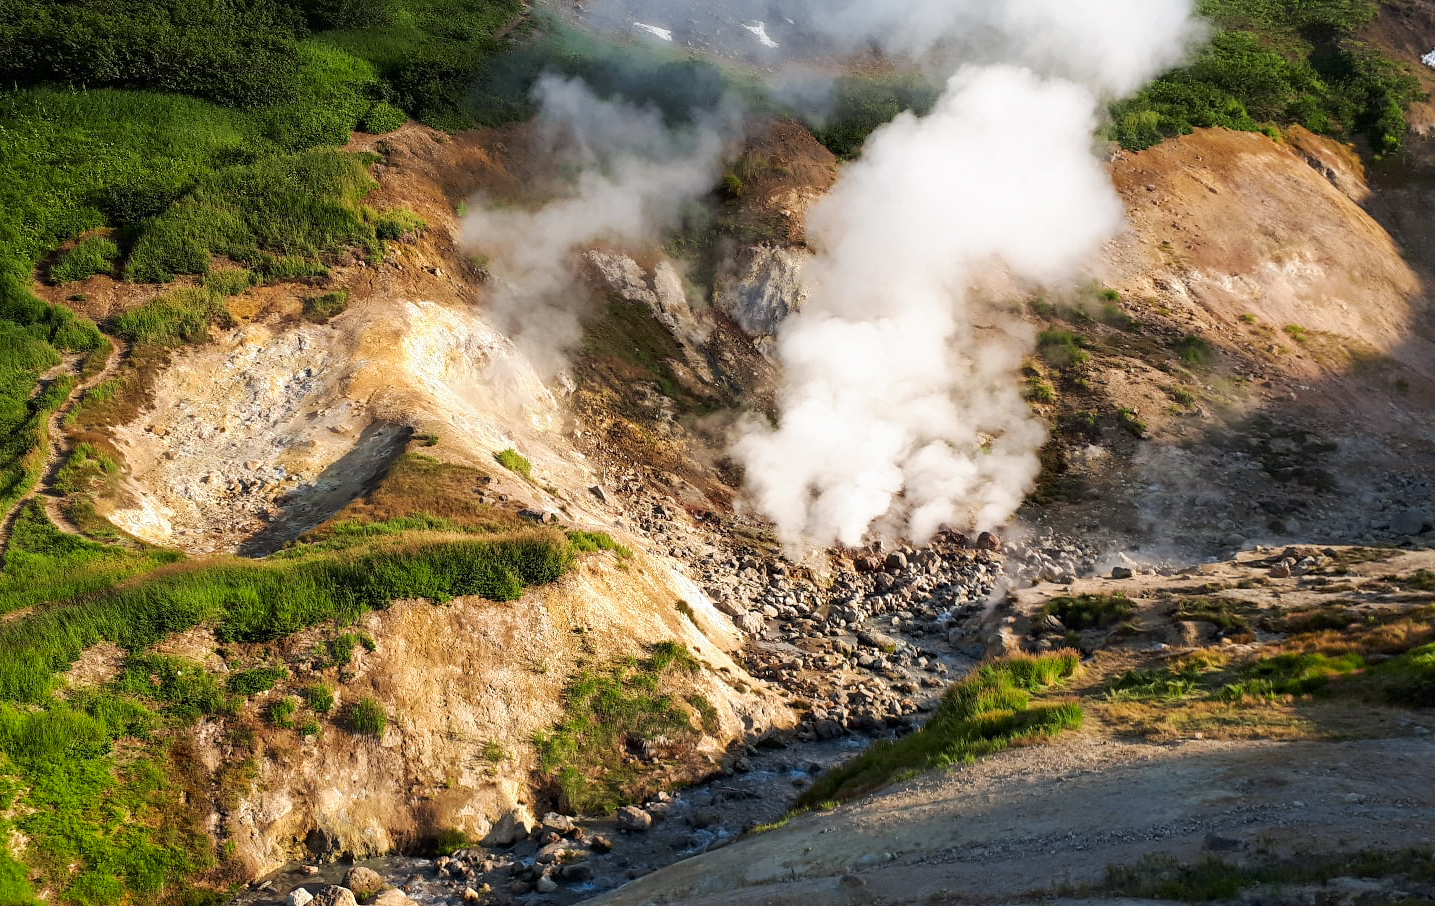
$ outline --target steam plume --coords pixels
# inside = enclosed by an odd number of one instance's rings
[[[941,527],[991,528],[1011,517],[1038,471],[1037,451],[1044,433],[1015,388],[1012,373],[1031,344],[1019,320],[982,300],[995,272],[1019,283],[1051,284],[1071,277],[1121,225],[1121,205],[1092,146],[1102,98],[1132,90],[1180,57],[1194,34],[1189,0],[918,0],[903,4],[848,1],[822,22],[822,29],[850,41],[875,41],[902,54],[999,56],[1008,62],[963,66],[951,77],[933,111],[923,119],[905,114],[873,135],[860,158],[809,215],[808,236],[818,255],[804,270],[809,302],[780,331],[777,351],[786,372],[778,427],[752,422],[735,445],[754,499],[790,544],[858,544],[870,530],[924,539]]]
[[[556,152],[559,164],[578,171],[569,193],[530,210],[477,205],[464,224],[465,240],[490,256],[494,285],[491,313],[495,326],[512,338],[541,372],[550,377],[565,365],[567,351],[580,339],[583,292],[577,280],[577,254],[596,244],[624,244],[650,241],[675,222],[685,204],[709,191],[718,179],[726,149],[737,135],[739,118],[734,110],[709,111],[693,125],[671,129],[658,111],[598,97],[581,81],[549,75],[540,79],[534,91],[541,108],[537,123],[539,141]]]

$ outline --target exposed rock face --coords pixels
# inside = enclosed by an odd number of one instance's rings
[[[494,844],[526,837],[536,823],[529,807],[535,755],[527,741],[562,718],[563,691],[579,662],[599,663],[641,654],[645,645],[671,641],[685,646],[712,668],[692,677],[692,691],[716,704],[720,726],[687,753],[697,773],[734,741],[796,723],[791,711],[728,655],[741,645],[741,637],[696,586],[643,557],[618,565],[602,555],[581,559],[574,571],[552,585],[530,590],[520,601],[501,603],[459,598],[442,607],[421,601],[400,602],[362,618],[360,627],[377,641],[376,651],[360,653],[338,693],[342,702],[373,694],[392,716],[383,739],[349,735],[337,726],[297,745],[288,730],[259,738],[259,770],[250,791],[226,819],[237,857],[257,876],[298,856],[325,859],[379,855],[414,845],[433,828],[450,828]],[[220,737],[201,726],[195,735],[204,758],[216,765],[229,756],[216,748]],[[319,637],[302,632],[283,642],[280,656],[302,659]],[[497,766],[473,757],[485,740],[503,741],[506,758]],[[697,622],[673,608],[674,600],[686,601]]]
[[[763,246],[750,249],[739,260],[734,274],[722,283],[717,294],[717,305],[735,321],[752,338],[774,336],[780,324],[791,314],[800,310],[807,296],[801,280],[801,271],[809,256],[806,250]]]

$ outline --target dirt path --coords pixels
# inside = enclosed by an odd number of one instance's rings
[[[79,529],[70,522],[60,507],[61,497],[54,493],[54,483],[72,447],[63,422],[87,391],[113,376],[118,371],[129,349],[121,340],[109,338],[111,348],[104,367],[85,381],[78,381],[63,404],[50,413],[45,430],[46,455],[40,470],[40,478],[15,504],[0,523],[0,569],[4,568],[11,534],[22,510],[30,500],[38,498],[52,522],[62,531],[72,534],[80,534]],[[77,377],[83,358],[79,356],[67,357],[65,364],[42,375],[42,380],[55,380],[67,373]]]
[[[1192,741],[1172,746],[1115,741],[1087,732],[1054,746],[1012,750],[967,768],[921,778],[856,805],[793,820],[788,826],[661,870],[593,902],[607,906],[672,903],[708,906],[761,903],[774,906],[832,903],[1029,902],[1033,893],[1102,884],[1108,865],[1129,865],[1156,853],[1193,861],[1211,853],[1242,861],[1376,849],[1397,850],[1429,838],[1435,827],[1435,789],[1427,782],[1435,763],[1435,744],[1428,735],[1384,740],[1272,742]]]

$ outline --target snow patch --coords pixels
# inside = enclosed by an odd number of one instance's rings
[[[672,30],[656,26],[638,22],[633,22],[634,27],[654,35],[663,40],[669,42],[673,41]]]
[[[753,34],[761,45],[770,48],[778,48],[779,44],[774,41],[768,34],[766,30],[765,22],[759,20],[750,24],[745,23],[742,27]]]

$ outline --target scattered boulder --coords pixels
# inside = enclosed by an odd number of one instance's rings
[[[976,549],[990,551],[1000,551],[1002,548],[1002,542],[998,537],[988,532],[983,532],[979,535],[975,545]]]
[[[555,812],[549,812],[544,815],[541,822],[543,828],[561,836],[568,836],[575,832],[577,826],[572,818]]]
[[[386,886],[382,877],[375,870],[362,866],[356,866],[346,873],[341,886],[350,889],[358,899],[367,899],[379,893]]]
[[[650,828],[653,822],[652,816],[644,809],[634,806],[624,806],[617,811],[617,826],[618,830],[632,833],[645,832]]]
[[[1270,569],[1269,574],[1270,578],[1282,579],[1291,578],[1292,571],[1290,566],[1283,563],[1275,566]]]
[[[1118,566],[1111,569],[1111,578],[1117,580],[1125,580],[1133,578],[1134,572],[1130,567]]]
[[[309,906],[358,906],[357,899],[352,891],[345,887],[334,885],[329,885],[319,890],[309,902]]]
[[[558,888],[558,884],[548,875],[544,875],[539,877],[535,883],[535,890],[540,893],[550,893],[554,891]]]
[[[898,572],[906,569],[908,565],[906,555],[899,551],[895,551],[888,554],[884,562],[885,569],[892,572]]]
[[[503,815],[493,826],[482,842],[487,846],[509,846],[529,836],[536,824],[531,812],[526,805],[519,804]]]
[[[308,906],[315,897],[306,889],[301,887],[290,892],[285,900],[286,906]]]
[[[765,624],[762,616],[756,612],[748,611],[740,614],[734,618],[734,623],[739,630],[749,635],[756,635],[762,632]]]

